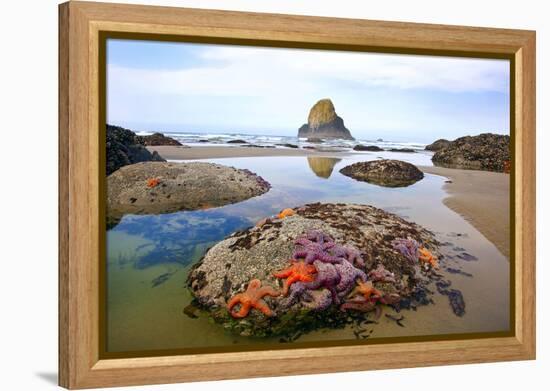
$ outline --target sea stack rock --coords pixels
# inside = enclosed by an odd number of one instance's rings
[[[344,125],[343,119],[336,114],[334,106],[330,99],[320,99],[311,109],[308,118],[308,123],[303,125],[298,132],[298,137],[303,138],[336,139],[343,139],[354,140],[349,130]]]

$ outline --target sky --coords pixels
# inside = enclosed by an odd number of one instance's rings
[[[386,140],[429,142],[439,138],[454,139],[468,134],[473,135],[485,132],[509,134],[509,62],[505,60],[481,59],[274,48],[109,39],[107,43],[107,122],[137,131],[175,131],[209,133],[241,133],[295,136],[300,126],[306,122],[310,108],[320,99],[331,98],[337,113],[355,138],[367,140],[381,138]]]

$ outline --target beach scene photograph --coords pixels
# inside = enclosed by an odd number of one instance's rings
[[[121,39],[106,40],[105,206],[104,327],[105,353],[135,355],[284,348],[422,339],[475,338],[509,333],[513,329],[511,226],[511,175],[513,164],[510,137],[510,60],[499,59],[380,53]]]

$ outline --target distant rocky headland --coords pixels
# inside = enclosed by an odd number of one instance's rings
[[[438,149],[433,156],[432,160],[435,165],[451,168],[484,170],[488,171],[505,172],[509,170],[510,160],[510,136],[488,133],[486,133],[475,136],[467,136],[459,138]],[[439,139],[436,143],[444,144]]]
[[[122,127],[106,124],[106,174],[109,175],[123,166],[146,161],[157,161],[164,162],[165,160],[155,151],[151,152],[145,147],[150,146],[170,145],[173,146],[184,146],[176,140],[161,133],[156,133],[146,136],[139,136],[130,130]]]
[[[130,130],[117,126],[107,125],[106,130],[106,174],[109,175],[124,166],[140,162],[149,161],[165,161],[156,151],[152,153],[148,151],[142,138]]]
[[[330,99],[320,99],[311,109],[308,118],[308,123],[301,126],[298,132],[298,137],[302,138],[319,139],[341,139],[354,140],[349,130],[345,127],[343,119],[336,114],[334,106]]]

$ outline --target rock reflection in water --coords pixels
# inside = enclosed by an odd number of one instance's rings
[[[327,179],[330,177],[336,164],[342,160],[338,158],[322,157],[307,157],[308,162],[309,166],[316,176]]]

